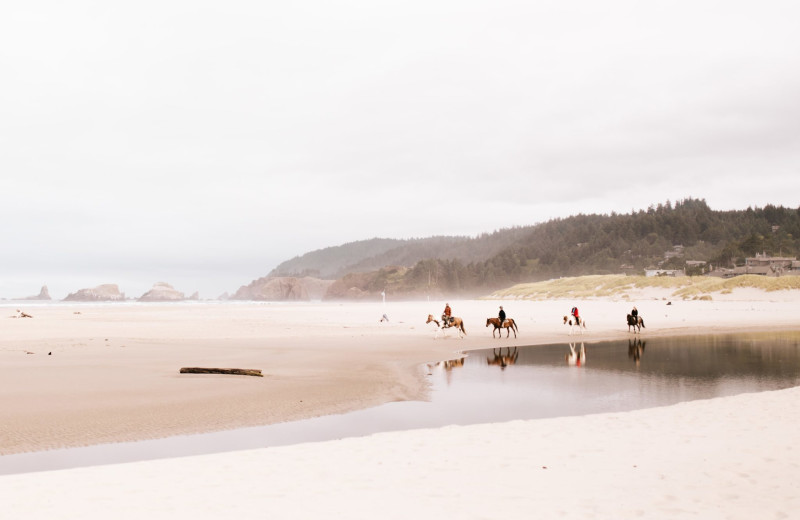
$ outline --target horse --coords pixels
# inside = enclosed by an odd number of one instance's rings
[[[457,329],[459,337],[463,339],[463,337],[466,333],[463,321],[460,317],[452,317],[449,322],[446,321],[442,323],[435,319],[433,315],[429,314],[427,318],[426,324],[430,323],[432,322],[436,324],[437,328],[434,338],[435,340],[437,336],[440,331],[444,337],[444,329],[453,327]]]
[[[579,332],[583,335],[583,331],[586,327],[585,320],[577,316],[570,317],[565,315],[563,318],[563,322],[566,326],[567,323],[570,327],[570,335],[573,335],[574,331],[574,327],[577,327]],[[574,326],[573,323],[573,317],[574,319]]]
[[[506,318],[501,325],[499,318],[487,318],[486,327],[487,327],[491,324],[495,326],[492,331],[494,339],[495,335],[495,331],[500,331],[498,337],[502,337],[502,328],[507,328],[507,337],[509,337],[511,331],[514,331],[515,337],[516,339],[517,335],[518,328],[515,322],[512,318]]]
[[[645,327],[642,317],[637,315],[636,317],[632,316],[631,314],[627,314],[627,322],[629,329],[629,333],[633,326],[633,332],[636,333],[638,327],[638,332],[641,332],[641,329]]]
[[[503,371],[507,366],[516,364],[519,352],[517,347],[514,347],[513,354],[509,346],[507,347],[507,351],[504,356],[502,352],[502,348],[498,349],[493,349],[493,358],[487,357],[487,364],[491,366],[499,366]]]

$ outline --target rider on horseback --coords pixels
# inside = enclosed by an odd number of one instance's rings
[[[446,302],[446,306],[443,313],[442,318],[443,323],[445,327],[447,327],[451,326],[453,320],[451,316],[451,309],[448,302],[447,304]]]
[[[498,317],[500,323],[500,327],[502,327],[504,323],[506,318],[506,314],[501,305],[499,308],[500,309]]]

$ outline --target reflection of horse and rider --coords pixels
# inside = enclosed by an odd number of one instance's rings
[[[495,337],[495,331],[499,331],[498,337],[502,337],[502,330],[504,327],[507,331],[507,337],[509,337],[512,330],[516,338],[518,330],[515,320],[512,318],[506,318],[506,314],[501,305],[497,318],[487,318],[486,325],[487,328],[490,324],[494,326],[492,330],[493,337]]]
[[[565,354],[565,359],[568,365],[573,366],[581,366],[585,364],[586,360],[586,355],[584,343],[582,342],[579,350],[576,350],[576,347],[574,343],[569,343],[569,352]]]
[[[513,353],[510,347],[506,347],[506,353],[503,355],[503,349],[493,349],[493,357],[491,358],[487,356],[487,364],[490,366],[499,366],[503,371],[507,366],[516,364],[519,353],[518,348],[514,346]]]
[[[428,375],[432,375],[435,370],[443,372],[446,377],[446,381],[449,386],[452,380],[452,373],[453,369],[463,367],[466,357],[465,355],[459,358],[441,361],[434,364],[428,364]]]
[[[645,350],[646,342],[638,338],[634,339],[629,339],[629,343],[628,354],[629,358],[633,360],[638,367],[641,358]]]
[[[435,368],[439,368],[446,371],[450,371],[454,368],[463,367],[466,358],[465,356],[459,358],[447,360],[440,361],[434,364],[428,364],[429,371],[431,371]]]

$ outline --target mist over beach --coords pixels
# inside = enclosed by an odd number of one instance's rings
[[[537,518],[792,518],[800,506],[800,452],[795,448],[800,402],[795,374],[800,324],[800,179],[799,4],[782,0],[760,4],[703,0],[690,3],[476,1],[201,3],[173,0],[119,5],[44,0],[5,6],[0,22],[0,251],[0,489],[2,518]],[[430,410],[440,387],[470,375],[473,388],[432,421],[405,422],[400,410]],[[476,419],[475,405],[506,410],[527,397],[555,413]],[[704,348],[715,375],[676,364]],[[643,380],[668,400],[634,401]],[[272,426],[290,431],[282,445],[261,439]],[[549,352],[555,356],[523,373],[523,362]],[[493,370],[492,390],[468,365]],[[767,379],[764,373],[783,375],[772,387],[742,384]],[[683,392],[699,380],[712,382],[705,393]],[[191,451],[214,434],[230,440]],[[600,410],[582,405],[607,400],[620,406]],[[464,327],[447,327],[446,305]],[[367,429],[356,418],[380,417]],[[579,402],[558,406],[566,393]],[[601,375],[608,394],[593,386]]]

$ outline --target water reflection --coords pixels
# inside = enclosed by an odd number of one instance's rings
[[[446,375],[446,379],[449,384],[452,379],[450,375],[451,372],[454,368],[463,367],[466,357],[462,352],[461,357],[449,360],[439,361],[439,362],[427,365],[428,369],[428,376],[432,375],[436,372],[444,372]]]
[[[513,347],[513,354],[510,347],[506,347],[506,353],[503,355],[503,348],[495,349],[492,350],[492,357],[486,356],[487,365],[492,366],[499,366],[503,371],[507,366],[516,364],[519,353],[518,347]]]
[[[685,401],[792,387],[800,384],[800,336],[800,332],[666,338],[648,338],[645,357],[645,341],[641,339],[594,343],[575,343],[563,344],[479,350],[458,354],[455,359],[427,365],[431,392],[429,401],[395,402],[349,414],[325,416],[298,422],[134,443],[116,444],[0,457],[0,474],[153,458],[225,451],[340,438],[386,431],[436,427],[454,424],[469,424],[623,411],[673,404]],[[593,363],[586,365],[586,350],[591,350]]]
[[[635,339],[628,339],[628,357],[634,361],[637,367],[640,365],[641,358],[643,354],[645,349],[646,341],[641,340],[639,337]]]
[[[576,349],[575,343],[568,343],[569,352],[565,354],[565,358],[567,365],[580,367],[585,364],[586,356],[585,350],[585,346],[582,341],[579,350]]]

